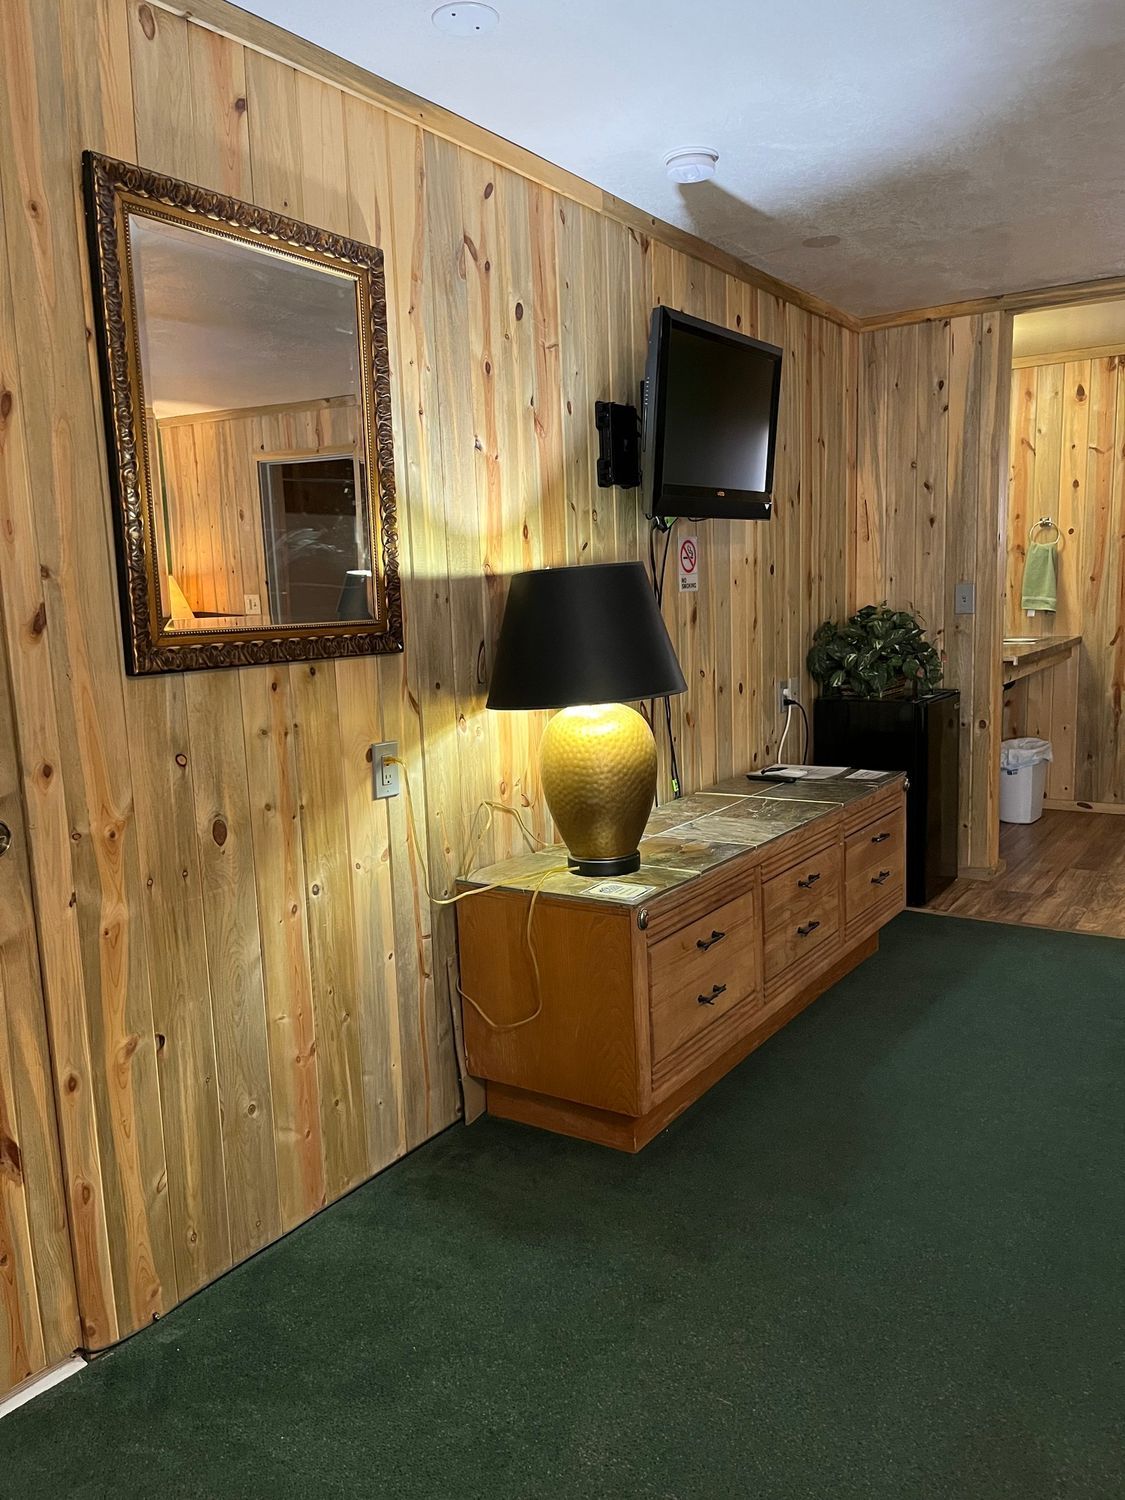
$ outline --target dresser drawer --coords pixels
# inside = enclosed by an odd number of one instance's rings
[[[768,984],[792,964],[800,961],[816,949],[834,939],[839,929],[841,874],[841,850],[839,844],[833,844],[773,877],[763,885],[765,948],[765,979]]]
[[[828,899],[822,898],[805,913],[793,917],[784,925],[765,935],[765,979],[768,984],[780,976],[786,969],[804,959],[817,949],[834,941],[839,930],[839,890]]]
[[[751,890],[651,946],[649,953],[652,1058],[654,1065],[736,1006],[752,997],[760,997],[761,987],[756,891]]]
[[[905,844],[903,811],[900,807],[847,837],[845,860],[845,901],[847,926],[851,927],[875,910],[896,900],[901,904],[904,898],[905,868]]]
[[[838,903],[840,889],[841,847],[835,842],[763,883],[763,921],[766,934],[783,931],[802,921],[810,913],[819,914],[823,906]]]

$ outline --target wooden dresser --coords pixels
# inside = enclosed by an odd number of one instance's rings
[[[887,775],[871,781],[842,778],[787,786],[737,779],[657,809],[648,823],[638,873],[608,882],[563,872],[566,851],[559,847],[483,869],[461,883],[461,890],[504,883],[457,906],[462,989],[496,1025],[490,1026],[470,1003],[462,1004],[468,1070],[485,1081],[490,1113],[635,1152],[741,1059],[878,947],[878,930],[905,905],[905,809],[903,776]],[[533,896],[531,940],[541,976],[537,989],[528,944],[528,917]]]

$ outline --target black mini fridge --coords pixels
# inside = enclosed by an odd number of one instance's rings
[[[819,698],[814,705],[814,763],[906,772],[909,780],[907,799],[907,898],[909,905],[924,906],[957,877],[960,723],[958,690],[942,689],[917,699],[901,698],[875,699]]]

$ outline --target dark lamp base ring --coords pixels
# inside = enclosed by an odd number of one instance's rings
[[[568,867],[574,873],[585,876],[608,877],[633,873],[639,869],[641,861],[639,851],[635,851],[630,854],[608,859],[580,859],[568,854]]]

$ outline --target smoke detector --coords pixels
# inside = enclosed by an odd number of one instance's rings
[[[712,148],[706,147],[679,148],[665,156],[665,165],[668,176],[674,182],[687,184],[701,182],[714,176],[718,159],[718,152]]]
[[[440,31],[451,36],[471,38],[494,30],[499,24],[499,14],[493,7],[475,0],[454,0],[454,2],[440,6],[432,14],[432,23]]]

